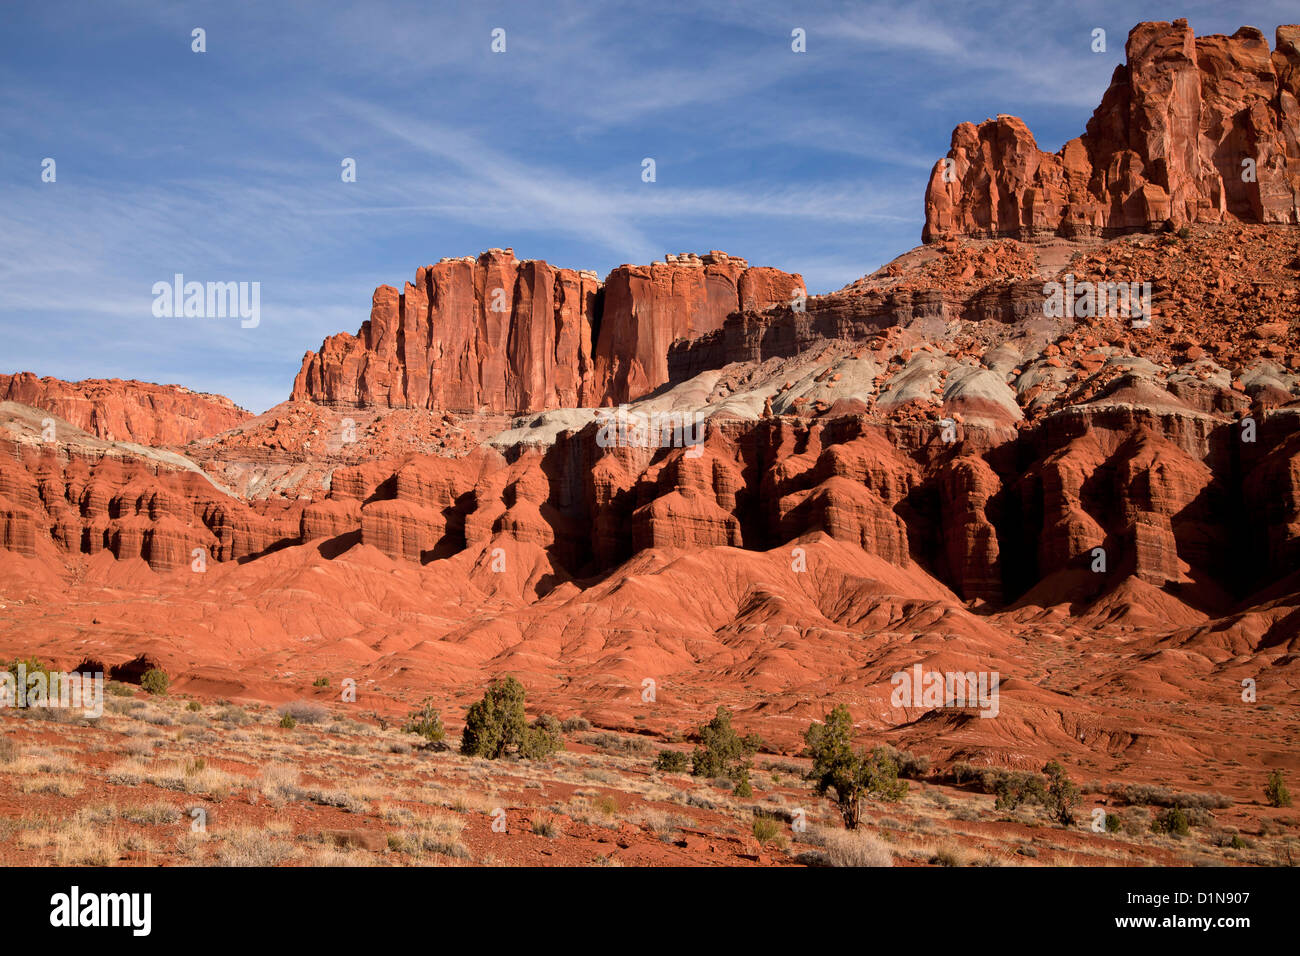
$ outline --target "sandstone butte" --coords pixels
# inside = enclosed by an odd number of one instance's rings
[[[292,399],[327,404],[498,413],[523,413],[555,408],[612,405],[643,396],[668,381],[667,346],[718,329],[729,314],[744,309],[759,310],[794,299],[804,289],[801,277],[769,268],[750,268],[745,260],[719,253],[674,256],[647,266],[623,265],[612,271],[602,285],[592,272],[557,268],[538,260],[517,260],[511,249],[493,249],[477,257],[451,258],[420,269],[401,291],[386,285],[375,290],[370,318],[355,336],[341,333],[326,339],[318,352],[307,352],[293,387]]]
[[[1245,771],[1300,767],[1300,743],[1291,731],[1300,679],[1300,236],[1294,212],[1295,135],[1294,27],[1280,27],[1272,56],[1253,30],[1195,40],[1181,24],[1141,24],[1086,136],[1051,157],[1010,119],[957,130],[958,183],[930,182],[925,244],[839,291],[791,308],[801,277],[718,254],[615,269],[605,281],[496,250],[419,269],[414,283],[377,289],[370,321],[306,355],[289,401],[257,417],[173,387],[4,379],[0,449],[0,656],[36,655],[72,667],[87,641],[112,666],[150,654],[189,692],[258,700],[313,695],[309,674],[346,674],[377,688],[375,709],[403,712],[431,691],[462,704],[504,672],[521,676],[536,707],[666,737],[689,728],[721,701],[786,753],[831,700],[847,700],[862,730],[933,757],[1036,769],[1050,756],[1073,754],[1103,779],[1216,780],[1245,802]],[[889,676],[920,661],[933,670],[999,670],[1004,687],[997,721],[892,706]],[[1141,330],[1119,317],[1045,318],[1043,280],[1069,269],[1081,278],[1145,277],[1156,289],[1154,322]],[[684,410],[709,420],[703,447],[610,447],[599,442],[594,407],[625,402],[635,410]],[[1260,157],[1259,203],[1243,203],[1224,166],[1199,161],[1247,141]],[[179,453],[122,445],[124,436],[192,439]],[[1241,706],[1245,678],[1279,718]],[[639,705],[644,677],[664,688],[652,713]],[[60,416],[55,442],[40,435],[48,412]],[[151,395],[143,421],[120,410]],[[195,548],[211,563],[193,573]]]
[[[1116,68],[1109,87],[1083,133],[1052,154],[1041,151],[1022,119],[1004,114],[979,124],[963,123],[954,130],[948,156],[934,166],[926,193],[924,242],[963,237],[1098,236],[1151,229],[1166,224],[1242,222],[1297,224],[1300,216],[1300,25],[1278,26],[1274,51],[1261,31],[1245,26],[1231,36],[1195,37],[1185,20],[1141,23],[1130,32],[1126,46],[1127,63]]]

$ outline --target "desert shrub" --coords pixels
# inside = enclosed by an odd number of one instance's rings
[[[978,779],[980,770],[968,762],[960,761],[953,764],[949,771],[949,775],[953,782],[959,785],[964,785]]]
[[[295,721],[307,724],[317,724],[328,718],[329,712],[326,707],[313,701],[291,701],[278,708],[278,712],[283,715],[291,715]]]
[[[313,681],[313,687],[327,687],[331,684],[329,678],[325,676],[320,676]]]
[[[732,794],[738,797],[747,798],[752,797],[754,793],[750,779],[748,767],[741,767],[737,772],[734,782],[734,786],[732,790]]]
[[[699,777],[724,777],[740,787],[742,780],[748,785],[748,771],[752,764],[752,758],[761,742],[752,735],[742,737],[732,728],[730,711],[725,706],[719,706],[710,722],[701,726],[698,731],[699,742],[692,755],[692,775]]]
[[[525,715],[525,689],[514,677],[506,677],[491,684],[481,699],[470,706],[466,716],[465,729],[462,735],[461,754],[496,759],[512,754],[528,759],[539,759],[564,748],[561,727],[553,717],[545,714],[530,726]]]
[[[1222,848],[1245,849],[1249,847],[1249,843],[1233,827],[1221,830],[1215,830],[1210,836],[1211,845]]]
[[[1186,815],[1180,807],[1175,806],[1165,809],[1153,819],[1151,826],[1153,832],[1181,837],[1190,834],[1190,825]]]
[[[470,706],[466,715],[465,729],[462,736],[461,753],[468,756],[479,756],[491,759],[498,759],[523,746],[528,727],[524,710],[525,694],[523,686],[513,677],[507,677],[491,684],[481,699]]]
[[[834,830],[817,827],[810,829],[803,840],[819,849],[802,852],[798,858],[800,862],[810,865],[838,867],[889,867],[893,865],[893,855],[888,845],[864,830]]]
[[[689,761],[688,755],[684,752],[668,749],[664,749],[659,752],[655,759],[654,768],[660,771],[671,773],[686,773]]]
[[[190,712],[197,712],[202,710],[202,706],[200,702],[193,700],[189,700],[186,705],[186,710]]]
[[[607,753],[620,754],[638,754],[647,753],[654,748],[649,741],[640,736],[627,736],[609,732],[587,733],[581,738],[582,742]]]
[[[591,722],[582,716],[574,716],[564,719],[561,726],[564,733],[569,734],[581,732],[585,732],[591,729]]]
[[[13,676],[15,695],[24,691],[27,686],[24,681],[33,674],[41,674],[48,675],[48,668],[34,657],[26,659],[14,659],[0,668],[8,672]],[[9,701],[11,706],[17,706],[17,697]]]
[[[438,710],[434,707],[432,698],[426,698],[418,709],[411,712],[402,728],[403,732],[418,735],[433,743],[438,743],[444,740],[446,734]]]
[[[931,763],[930,758],[925,756],[918,756],[908,751],[900,750],[889,745],[883,745],[883,749],[894,762],[898,769],[899,778],[920,780],[928,775]]]
[[[1117,833],[1122,829],[1123,822],[1120,816],[1114,813],[1105,813],[1104,822],[1105,831],[1109,833]]]
[[[1292,801],[1281,770],[1276,768],[1270,773],[1265,790],[1265,795],[1269,805],[1278,808],[1289,807]]]
[[[1072,782],[1062,765],[1053,759],[1044,768],[1047,779],[1044,801],[1049,816],[1058,823],[1064,826],[1072,826],[1075,820],[1074,811],[1080,801],[1080,788]]]
[[[549,839],[553,839],[561,835],[561,828],[556,818],[552,815],[539,812],[530,819],[530,829],[532,833]]]
[[[296,727],[297,723],[296,719],[288,712],[282,714],[279,726],[286,729],[292,729]]]
[[[1121,799],[1127,804],[1135,806],[1147,806],[1193,808],[1208,810],[1226,808],[1232,806],[1233,801],[1222,793],[1177,792],[1163,786],[1148,784],[1112,784],[1106,788],[1106,792]]]
[[[991,787],[995,797],[995,808],[999,810],[1014,810],[1023,804],[1044,803],[1047,797],[1042,778],[1037,775],[1024,772],[1000,770],[992,772]]]
[[[805,734],[807,753],[814,763],[808,776],[821,796],[833,793],[847,830],[856,829],[860,820],[862,799],[868,794],[887,801],[898,801],[907,791],[907,783],[899,780],[897,765],[885,748],[877,747],[868,754],[856,751],[852,748],[852,720],[846,705],[837,705],[825,718],[825,723],[812,723]]]
[[[226,705],[213,717],[216,721],[230,727],[242,727],[252,722],[253,718],[241,707],[234,705]]]
[[[760,847],[765,846],[774,841],[781,832],[782,828],[781,823],[773,816],[761,813],[756,813],[753,820],[752,829],[753,834]]]
[[[159,696],[166,695],[170,681],[166,672],[159,668],[151,668],[141,676],[141,687],[150,694]]]
[[[906,779],[921,780],[929,774],[931,762],[929,757],[915,755],[907,751],[897,751],[896,761],[898,765],[899,776]]]
[[[548,714],[542,714],[526,729],[523,743],[519,752],[521,756],[527,759],[541,759],[565,749],[561,724],[556,718]]]

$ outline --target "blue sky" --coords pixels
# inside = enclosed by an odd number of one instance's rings
[[[121,376],[224,393],[257,413],[286,398],[303,353],[336,331],[353,332],[367,316],[373,286],[410,279],[421,264],[508,245],[520,256],[599,272],[673,252],[718,249],[804,274],[813,294],[837,289],[919,243],[928,170],[946,151],[953,126],[1006,112],[1022,116],[1048,151],[1081,132],[1122,56],[1126,32],[1138,20],[1188,17],[1198,35],[1257,25],[1271,38],[1276,24],[1300,20],[1295,3],[953,3],[519,3],[17,2],[6,0],[0,20],[0,372],[28,370],[65,379]],[[261,324],[244,330],[236,319],[154,318],[152,286],[180,272],[189,280],[261,282]],[[1109,34],[1106,54],[1089,49],[1095,26]],[[791,29],[806,30],[807,53],[791,52]],[[343,158],[356,159],[357,182],[341,182]],[[191,30],[205,29],[207,52],[191,52]],[[657,182],[640,179],[645,156],[656,159]],[[57,162],[57,182],[40,181],[45,157]],[[506,53],[491,52],[491,32],[506,30]]]

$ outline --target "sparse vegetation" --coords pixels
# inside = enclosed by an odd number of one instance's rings
[[[548,714],[542,714],[527,729],[519,755],[527,759],[542,759],[565,749],[562,727],[558,719]]]
[[[1190,825],[1187,817],[1182,808],[1176,806],[1165,809],[1154,818],[1151,825],[1152,832],[1180,837],[1188,835],[1190,831]]]
[[[467,712],[465,729],[462,736],[461,751],[464,755],[498,759],[511,755],[534,760],[546,757],[563,749],[562,731],[556,719],[545,714],[529,726],[525,713],[525,689],[514,677],[507,677],[491,684],[482,699],[472,704]]]
[[[1044,798],[1044,803],[1051,819],[1063,826],[1072,826],[1075,821],[1074,811],[1080,801],[1080,788],[1072,782],[1062,765],[1053,759],[1044,768],[1047,780]]]
[[[654,765],[655,770],[670,773],[685,773],[689,765],[689,758],[686,752],[668,749],[663,749],[657,754]]]
[[[889,867],[893,865],[893,854],[887,845],[864,830],[839,830],[823,828],[814,828],[804,835],[804,840],[818,849],[800,853],[798,859],[805,864],[838,867]]]
[[[761,848],[773,842],[781,832],[782,828],[781,823],[771,815],[765,814],[755,814],[752,825],[752,833]]]
[[[735,793],[739,796],[752,795],[752,787],[749,782],[749,772],[751,768],[753,755],[759,748],[761,741],[754,735],[740,736],[732,727],[730,710],[719,705],[712,720],[698,728],[699,742],[692,755],[692,775],[698,777],[725,778],[735,785]]]
[[[141,686],[150,695],[163,696],[167,694],[170,682],[169,677],[166,672],[159,668],[151,668],[142,675]]]
[[[433,698],[426,698],[418,709],[411,712],[402,728],[403,732],[419,736],[431,743],[440,743],[445,739],[446,733],[438,710],[434,707]]]
[[[1282,808],[1291,806],[1292,800],[1281,769],[1274,769],[1270,774],[1265,789],[1265,797],[1270,806]]]
[[[826,715],[824,723],[813,723],[804,735],[808,754],[814,762],[809,775],[819,795],[833,794],[847,830],[854,830],[859,826],[862,799],[868,794],[886,801],[897,801],[907,793],[907,783],[898,779],[898,766],[885,748],[877,747],[870,754],[854,751],[852,744],[852,721],[847,707],[841,704]]]
[[[491,684],[481,699],[470,706],[467,712],[460,752],[467,756],[477,756],[489,759],[499,759],[523,746],[527,728],[527,723],[524,709],[525,693],[523,686],[513,677],[507,677]]]

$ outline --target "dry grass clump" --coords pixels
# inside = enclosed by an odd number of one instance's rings
[[[893,865],[893,855],[889,846],[863,829],[852,831],[819,827],[815,827],[803,834],[803,841],[817,848],[800,854],[799,861],[815,865],[838,867],[889,867]]]
[[[460,840],[466,822],[458,817],[442,814],[435,814],[427,816],[414,816],[410,825],[388,837],[389,848],[394,851],[405,853],[419,859],[431,854],[460,860],[470,858],[470,852]]]
[[[216,854],[217,865],[233,867],[261,867],[281,865],[295,860],[301,856],[301,850],[285,840],[272,836],[269,828],[243,828],[229,831],[220,835],[220,845]]]

